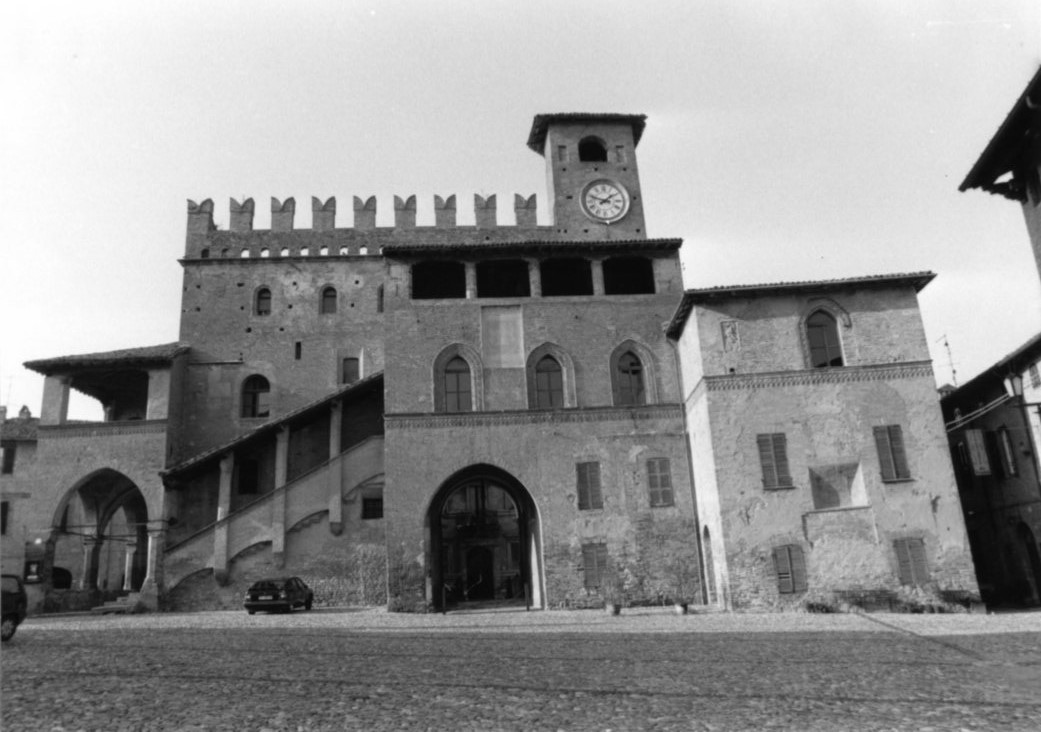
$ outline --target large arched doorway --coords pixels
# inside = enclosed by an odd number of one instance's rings
[[[431,602],[441,610],[478,603],[542,608],[544,593],[541,566],[541,546],[537,509],[529,493],[515,478],[500,469],[487,465],[477,465],[456,473],[443,484],[431,504],[427,519],[430,539],[428,561],[431,580]]]
[[[147,575],[148,543],[148,514],[144,497],[133,481],[116,471],[105,468],[87,477],[71,490],[57,508],[52,526],[48,561],[54,586],[116,594],[140,589]]]

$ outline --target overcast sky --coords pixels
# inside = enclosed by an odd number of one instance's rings
[[[186,200],[214,199],[216,222],[227,227],[229,197],[257,200],[256,228],[269,228],[270,197],[297,199],[296,227],[310,228],[310,197],[338,197],[338,226],[351,225],[352,195],[379,197],[379,225],[393,224],[393,195],[418,195],[418,225],[433,224],[433,195],[458,194],[460,224],[473,224],[472,194],[498,194],[500,223],[513,223],[512,195],[538,193],[539,223],[548,223],[543,160],[524,145],[534,114],[571,111],[647,113],[648,125],[638,151],[649,236],[680,237],[687,288],[930,270],[939,273],[920,298],[939,384],[953,378],[942,338],[948,338],[960,384],[1041,330],[1041,289],[1019,204],[978,191],[958,193],[959,185],[1041,62],[1041,4],[1037,0],[700,2],[383,0],[379,2],[251,2],[26,2],[6,5],[0,35],[2,155],[0,403],[39,413],[43,379],[20,366],[26,360],[171,342],[178,336]],[[77,405],[71,416],[92,416]]]

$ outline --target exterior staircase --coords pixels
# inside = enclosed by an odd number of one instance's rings
[[[91,614],[121,614],[135,612],[139,602],[140,596],[140,592],[132,592],[121,596],[112,601],[107,602],[90,610]]]

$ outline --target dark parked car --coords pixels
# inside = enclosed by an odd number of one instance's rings
[[[0,639],[6,642],[13,636],[18,625],[24,620],[27,610],[27,597],[21,579],[15,575],[3,574],[2,579],[2,595],[0,595],[0,606],[2,606],[2,619],[0,619]]]
[[[268,611],[290,612],[294,607],[302,607],[306,610],[311,610],[313,603],[313,593],[303,581],[296,577],[265,579],[253,583],[247,591],[245,597],[244,606],[248,613],[252,614],[259,610]]]

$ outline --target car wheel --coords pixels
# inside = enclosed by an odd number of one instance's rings
[[[14,635],[17,625],[17,623],[14,617],[9,616],[3,618],[0,622],[0,640],[7,642]]]
[[[247,611],[249,615],[254,615],[256,611],[254,610],[249,610]]]
[[[309,595],[305,603],[305,610],[309,611],[312,609],[313,603],[313,597]]]

